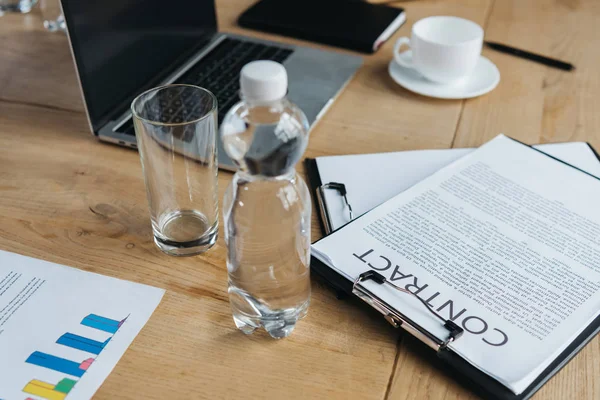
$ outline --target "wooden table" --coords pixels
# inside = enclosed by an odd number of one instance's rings
[[[38,12],[26,16],[12,15],[0,17],[0,248],[90,271],[166,288],[167,294],[151,319],[96,395],[97,399],[253,398],[462,399],[474,396],[418,357],[402,336],[374,313],[363,312],[352,302],[336,300],[333,293],[318,280],[313,280],[313,294],[309,315],[287,340],[273,341],[262,333],[247,337],[236,330],[232,322],[226,291],[225,247],[221,237],[212,251],[195,258],[172,258],[161,253],[153,244],[139,158],[137,152],[97,142],[89,133],[65,35],[44,33]],[[396,4],[406,8],[409,22],[394,36],[408,35],[413,22],[429,15],[455,15],[468,18],[484,26],[487,38],[574,62],[578,70],[567,73],[488,50],[483,53],[497,65],[503,77],[499,86],[492,93],[468,101],[443,101],[417,96],[395,85],[386,72],[394,40],[389,41],[376,55],[365,57],[365,65],[312,132],[306,156],[477,146],[502,132],[528,143],[575,141],[587,141],[600,150],[600,42],[600,3],[596,0],[423,0]],[[600,339],[596,338],[536,395],[535,399],[600,399]],[[235,26],[236,16],[254,0],[218,0],[220,29],[270,38],[275,36],[245,31]],[[221,196],[232,175],[224,171],[219,178]],[[320,237],[317,221],[313,218],[313,239]]]

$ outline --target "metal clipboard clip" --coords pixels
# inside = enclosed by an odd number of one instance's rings
[[[347,197],[347,191],[345,185],[342,183],[335,182],[331,182],[322,185],[318,187],[316,191],[320,214],[325,226],[326,235],[330,234],[333,230],[331,219],[329,212],[326,206],[325,197],[325,189],[332,189],[338,191],[343,198],[346,206],[349,212],[350,221],[353,220],[353,211]]]
[[[398,286],[387,280],[384,276],[373,270],[370,270],[359,275],[354,282],[352,292],[361,299],[370,305],[384,315],[385,319],[395,327],[401,327],[414,336],[436,351],[442,350],[450,344],[458,339],[464,332],[462,328],[452,321],[444,318],[434,310],[428,306],[424,300],[408,290]],[[449,333],[445,340],[441,340],[400,312],[396,310],[365,287],[362,282],[371,280],[381,285],[385,284],[402,293],[405,293],[415,297],[421,302],[428,311],[443,323],[443,327],[447,329]]]

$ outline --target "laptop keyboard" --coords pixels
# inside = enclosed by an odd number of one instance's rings
[[[212,92],[217,98],[219,111],[218,120],[220,124],[228,110],[239,100],[239,75],[243,66],[249,62],[257,60],[271,60],[282,63],[294,52],[287,48],[279,47],[229,38],[225,38],[214,49],[191,68],[175,82],[180,83],[191,84],[205,88]],[[135,135],[132,119],[128,121],[117,132]],[[177,112],[167,117],[172,121],[178,118]]]

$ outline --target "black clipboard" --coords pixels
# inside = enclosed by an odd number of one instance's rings
[[[508,388],[471,364],[446,346],[440,347],[438,351],[432,351],[422,342],[415,341],[415,348],[421,356],[462,385],[476,394],[486,399],[507,400],[525,400],[530,398],[547,382],[556,374],[586,345],[600,332],[600,316],[598,316],[573,340],[521,394],[516,395]],[[336,292],[338,298],[355,295],[355,282],[349,280],[313,256],[311,256],[311,270],[325,280]],[[316,160],[308,157],[305,161],[305,166],[314,203],[318,210],[324,207],[323,199],[319,200],[317,195],[319,188],[323,187]],[[515,141],[547,156],[557,161],[580,171],[599,180],[600,178],[521,142],[510,138]],[[320,226],[323,233],[327,232],[322,211],[319,215]],[[599,155],[590,144],[586,143],[600,161]]]
[[[534,382],[518,396],[496,380],[475,367],[458,355],[447,348],[441,350],[437,352],[432,351],[425,345],[415,340],[415,346],[420,347],[416,350],[427,360],[450,376],[459,383],[476,394],[486,399],[507,400],[526,400],[536,393],[540,388],[566,365],[584,346],[600,332],[600,315],[539,375]],[[330,284],[339,295],[341,291],[348,296],[353,295],[352,290],[353,282],[348,280],[311,255],[311,270]]]

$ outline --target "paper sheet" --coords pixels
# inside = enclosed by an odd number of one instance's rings
[[[90,399],[110,373],[150,317],[162,298],[164,290],[83,271],[11,253],[0,251],[0,400],[26,399],[71,400]]]
[[[475,149],[462,149],[421,150],[358,155],[320,157],[316,159],[322,183],[339,182],[346,184],[348,201],[353,208],[355,217],[361,215],[422,180],[474,150]],[[534,147],[590,173],[600,178],[600,162],[589,146],[582,142],[534,145]],[[327,207],[331,216],[333,229],[336,229],[349,222],[349,214],[339,193],[327,189],[325,196]]]

